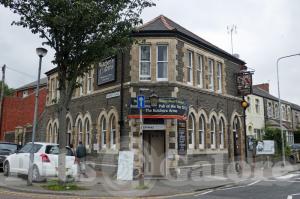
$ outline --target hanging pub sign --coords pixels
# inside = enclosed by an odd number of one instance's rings
[[[151,107],[149,98],[145,98],[145,108],[142,109],[142,118],[160,118],[171,119],[186,120],[187,118],[188,110],[188,106],[184,100],[180,100],[176,98],[168,98],[164,97],[166,98],[160,98],[158,99],[158,103],[156,107]],[[140,118],[140,113],[137,102],[137,98],[132,98],[130,104],[130,108],[128,118],[131,119],[136,119]]]
[[[245,72],[237,73],[237,83],[238,91],[239,95],[244,96],[252,93],[252,74],[254,73],[246,71],[248,72]]]
[[[111,57],[99,63],[97,70],[97,85],[100,86],[100,85],[115,81],[116,79],[116,57]]]
[[[180,119],[177,123],[178,139],[178,155],[186,155],[187,151],[187,147],[186,130],[186,122],[184,121],[180,121]]]

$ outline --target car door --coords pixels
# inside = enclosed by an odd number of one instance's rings
[[[34,144],[33,148],[31,143],[28,143],[20,150],[16,157],[16,162],[18,162],[18,173],[27,174],[28,174],[29,167],[30,153],[32,150],[34,154],[35,153],[39,151],[42,146],[43,145],[38,144]]]

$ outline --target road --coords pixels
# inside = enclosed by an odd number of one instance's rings
[[[239,186],[223,188],[218,189],[214,190],[208,190],[191,195],[187,196],[173,197],[179,199],[300,199],[300,172],[296,172],[279,177],[261,180],[255,180]]]

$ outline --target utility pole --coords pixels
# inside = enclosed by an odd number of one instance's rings
[[[231,50],[233,56],[233,35],[232,37],[233,33],[237,33],[237,26],[235,25],[230,25],[232,26],[227,26],[227,33],[230,34],[231,38]]]
[[[0,125],[1,123],[0,130],[1,130],[0,139],[1,139],[2,130],[1,126],[2,128],[2,119],[3,103],[4,96],[5,82],[5,77],[6,65],[4,64],[2,68],[2,83],[1,88],[0,103],[1,103],[0,106]]]

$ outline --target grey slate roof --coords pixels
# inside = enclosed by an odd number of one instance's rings
[[[256,95],[257,95],[264,98],[270,99],[276,101],[278,101],[278,98],[272,95],[266,91],[265,91],[257,86],[258,85],[253,85],[253,94]],[[293,104],[289,102],[284,100],[280,100],[282,101],[282,103],[291,105]]]
[[[246,64],[244,61],[239,59],[235,57],[229,53],[218,47],[205,40],[197,35],[186,29],[180,25],[166,17],[162,15],[160,15],[147,23],[137,28],[137,33],[146,32],[172,32],[177,33],[190,38],[212,50],[214,50],[228,57],[236,62],[238,62],[241,64]]]
[[[29,83],[16,89],[15,90],[15,91],[24,90],[29,88],[36,87],[37,81],[35,81],[30,83]],[[48,78],[46,76],[45,78],[41,78],[40,81],[40,85],[47,85]]]

